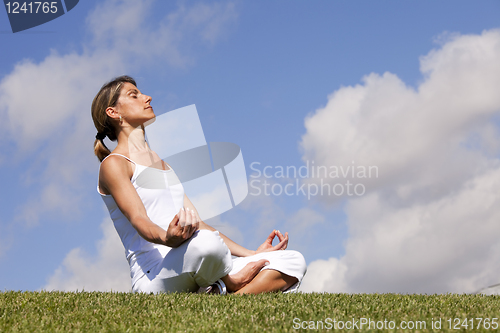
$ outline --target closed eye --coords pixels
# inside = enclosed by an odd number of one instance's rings
[[[134,89],[131,89],[128,93],[131,97],[136,98],[137,98],[138,92],[139,94],[138,90]]]

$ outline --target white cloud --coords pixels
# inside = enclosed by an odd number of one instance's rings
[[[108,0],[100,3],[96,6],[87,18],[87,26],[92,35],[96,45],[101,45],[105,42],[113,42],[111,49],[119,48],[118,44],[129,39],[135,39],[143,36],[137,36],[145,24],[147,24],[146,18],[150,12],[152,6],[155,1],[150,0],[146,0],[138,2],[133,0]]]
[[[210,5],[200,3],[193,7],[187,10],[184,7],[184,18],[181,19],[184,30],[189,30],[188,27],[194,28],[203,27],[200,32],[202,39],[213,44],[219,39],[222,34],[224,36],[227,25],[235,21],[238,15],[234,3],[229,2],[227,3],[217,3]]]
[[[460,292],[472,292],[495,281],[500,270],[497,263],[500,254],[496,235],[500,230],[498,223],[500,211],[496,204],[500,182],[500,169],[494,169],[465,183],[461,190],[430,203],[421,205],[417,204],[407,208],[395,208],[375,194],[350,203],[347,212],[349,219],[348,223],[355,236],[348,240],[346,248],[346,257],[341,259],[350,269],[346,277],[351,289],[363,291],[441,292],[445,291]]]
[[[89,106],[95,93],[95,89],[113,73],[122,68],[119,61],[112,61],[108,59],[90,55],[80,55],[76,54],[60,55],[54,52],[41,62],[36,64],[29,60],[17,64],[12,72],[3,78],[0,84],[0,113],[5,114],[8,121],[8,130],[21,148],[32,150],[40,145],[41,141],[51,138],[63,139],[66,135],[71,134],[73,128],[77,126],[82,122],[89,123],[88,128],[92,125],[89,121]]]
[[[18,64],[13,71],[0,82],[0,114],[5,114],[9,124],[6,131],[16,142],[19,149],[16,156],[11,156],[11,161],[18,164],[23,156],[30,155],[30,165],[23,168],[24,183],[20,186],[29,189],[26,202],[21,203],[18,217],[29,225],[36,225],[43,214],[56,211],[66,218],[72,215],[78,215],[81,189],[83,185],[82,180],[94,170],[96,163],[90,148],[95,130],[89,120],[90,106],[96,88],[121,67],[120,63],[89,55],[60,55],[54,53],[38,64],[29,61]],[[40,186],[40,190],[32,190]]]
[[[317,165],[330,166],[334,165],[349,166],[354,161],[355,165],[378,166],[379,178],[361,179],[370,191],[389,189],[387,194],[402,203],[407,200],[427,200],[438,197],[456,188],[466,179],[487,165],[489,156],[484,156],[483,147],[488,147],[490,153],[498,153],[498,130],[487,121],[499,111],[500,97],[496,90],[500,83],[498,54],[500,46],[497,40],[500,32],[493,30],[478,36],[463,36],[450,41],[438,50],[434,50],[421,59],[421,67],[426,79],[416,89],[406,86],[395,74],[387,73],[382,75],[370,74],[363,79],[364,84],[353,87],[343,87],[330,96],[326,106],[307,118],[305,122],[307,132],[302,139],[305,160],[314,160]],[[483,133],[484,126],[488,130]]]
[[[471,292],[498,281],[499,244],[495,235],[500,232],[500,227],[497,223],[500,213],[494,202],[500,190],[499,142],[498,125],[494,120],[500,111],[500,30],[490,30],[478,35],[454,35],[436,49],[420,59],[421,69],[425,79],[414,89],[406,85],[394,74],[370,74],[363,79],[363,84],[352,87],[342,87],[330,96],[327,105],[305,119],[306,132],[302,139],[305,160],[314,160],[317,165],[351,165],[378,166],[379,178],[351,178],[352,181],[366,184],[366,196],[349,199],[346,209],[349,237],[346,243],[346,254],[340,258],[310,263],[309,276],[313,270],[334,272],[309,278],[317,285],[328,285],[329,290],[353,292]],[[333,202],[333,197],[322,197],[325,202]],[[333,184],[339,179],[325,179]],[[331,287],[334,282],[339,286]]]
[[[304,277],[300,287],[300,292],[329,292],[336,293],[345,291],[345,276],[347,268],[342,262],[335,258],[330,258],[327,260],[318,260],[314,261],[308,265],[306,274]]]
[[[235,22],[237,15],[234,4],[230,2],[206,4],[200,3],[187,7],[180,3],[177,9],[168,13],[158,21],[147,20],[161,3],[151,0],[138,2],[134,0],[109,0],[97,6],[87,20],[88,25],[93,37],[92,45],[96,48],[106,47],[112,49],[125,56],[133,63],[140,61],[141,64],[159,58],[174,66],[186,66],[194,61],[189,51],[192,47],[200,42],[210,45],[214,44],[224,33],[229,25]]]
[[[104,218],[101,227],[103,234],[103,238],[96,243],[97,252],[95,256],[90,255],[80,248],[74,248],[68,253],[62,263],[48,280],[48,282],[42,289],[50,291],[54,290],[71,291],[106,291],[127,292],[131,290],[130,272],[122,244],[110,218]]]

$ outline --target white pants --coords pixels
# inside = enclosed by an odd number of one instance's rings
[[[158,266],[136,282],[132,287],[134,292],[158,293],[165,292],[195,292],[201,287],[207,287],[225,275],[238,273],[248,263],[262,259],[266,259],[271,263],[262,269],[273,269],[297,278],[298,282],[286,292],[296,292],[306,271],[306,264],[304,258],[299,252],[286,250],[261,253],[252,256],[233,259],[229,250],[217,231],[199,230],[187,241],[177,248],[172,248]]]

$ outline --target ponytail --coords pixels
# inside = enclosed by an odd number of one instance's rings
[[[96,155],[100,162],[102,162],[111,152],[106,146],[102,140],[96,138],[95,142],[94,143],[94,154]]]

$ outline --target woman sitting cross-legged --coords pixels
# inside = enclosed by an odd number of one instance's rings
[[[133,292],[194,292],[202,290],[218,293],[232,292],[238,294],[282,291],[293,292],[297,290],[306,270],[305,260],[299,252],[287,250],[288,234],[273,230],[265,242],[255,251],[249,250],[237,244],[201,220],[196,209],[185,194],[182,185],[170,166],[161,160],[157,154],[150,149],[145,139],[144,124],[155,117],[150,97],[141,93],[133,79],[127,76],[121,76],[104,85],[92,102],[92,117],[97,130],[94,151],[101,163],[99,171],[98,190],[104,201],[123,244],[130,267]],[[103,141],[106,136],[113,141],[117,140],[117,146],[111,153]],[[273,247],[272,242],[277,236],[279,243]]]

